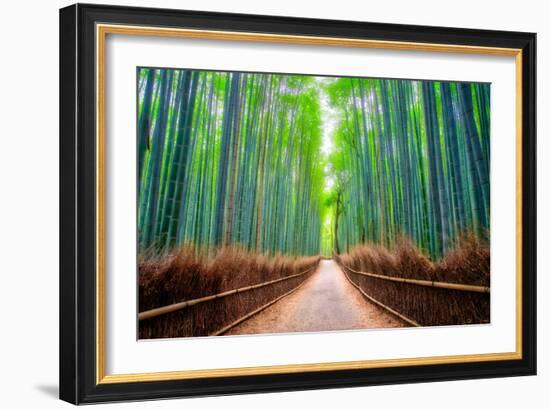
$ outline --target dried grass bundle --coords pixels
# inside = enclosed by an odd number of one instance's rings
[[[479,240],[472,234],[466,234],[459,238],[456,247],[435,263],[422,253],[410,240],[401,239],[392,252],[378,245],[364,245],[356,247],[349,253],[335,256],[337,262],[358,271],[368,272],[387,276],[423,280],[486,286],[490,286],[490,250],[487,244]],[[348,272],[348,276],[368,294],[379,301],[424,326],[486,323],[490,322],[490,294],[476,293],[447,289],[428,287],[405,283],[394,282],[355,274]]]
[[[159,307],[270,281],[300,273],[312,268],[310,274],[285,280],[274,284],[214,300],[154,318],[139,322],[139,339],[196,336],[204,336],[212,333],[296,287],[309,277],[319,262],[319,257],[298,258],[280,255],[270,256],[250,252],[240,247],[225,247],[218,250],[213,258],[209,259],[191,246],[187,245],[176,249],[166,256],[143,259],[139,262],[139,312]]]

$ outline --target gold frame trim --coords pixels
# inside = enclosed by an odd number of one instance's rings
[[[522,167],[522,49],[445,44],[422,43],[311,36],[301,36],[245,32],[187,29],[107,24],[97,24],[96,29],[96,180],[96,264],[96,384],[110,384],[169,380],[202,379],[206,378],[331,371],[338,370],[396,367],[423,365],[518,360],[522,358]],[[232,41],[239,41],[381,49],[408,51],[420,51],[477,54],[515,57],[516,73],[516,348],[515,352],[391,359],[268,366],[124,374],[105,375],[105,267],[104,262],[105,230],[105,43],[107,34],[172,37]]]

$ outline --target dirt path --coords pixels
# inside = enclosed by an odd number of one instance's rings
[[[302,332],[312,332],[328,330],[343,330],[356,329],[401,327],[406,325],[392,315],[367,300],[349,283],[341,270],[333,260],[322,260],[318,270],[311,278],[296,291],[229,331],[227,335],[267,333]]]

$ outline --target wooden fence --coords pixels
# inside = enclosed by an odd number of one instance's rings
[[[342,269],[347,279],[368,299],[412,326],[452,325],[465,324],[488,323],[490,319],[490,287],[464,284],[396,277],[360,271],[344,265],[336,255],[335,259]],[[352,279],[349,274],[355,275],[357,279]]]
[[[340,264],[343,268],[355,274],[376,278],[384,280],[405,283],[429,287],[433,287],[461,291],[483,293],[490,293],[490,287],[452,283],[433,281],[413,279],[389,276],[359,271],[353,269],[341,263]]]
[[[261,283],[227,291],[212,295],[176,303],[141,312],[138,315],[140,330],[140,338],[154,338],[182,336],[220,335],[271,305],[275,302],[293,292],[304,283],[305,279],[295,285],[289,285],[290,280],[296,280],[310,273],[317,268],[317,264],[299,273]],[[278,290],[273,292],[276,296],[270,297],[270,301],[262,304],[258,307],[258,300],[263,300],[261,296],[254,297],[246,295],[256,290],[279,285],[282,287]],[[226,325],[214,325],[216,329],[208,328],[209,324],[204,322],[199,326],[200,330],[194,334],[192,329],[197,326],[192,324],[182,325],[181,320],[193,321],[197,319],[207,321],[202,315],[208,315],[214,320],[219,321],[218,324],[224,321]],[[240,295],[244,297],[238,308],[228,308],[228,297]],[[200,306],[206,303],[210,303],[214,306],[209,312],[207,307],[199,309],[194,308],[194,313],[190,313],[187,317],[182,316],[183,311],[191,307]],[[231,304],[240,304],[231,298]],[[172,314],[173,320],[168,319],[167,314]],[[224,319],[219,318],[224,314]]]

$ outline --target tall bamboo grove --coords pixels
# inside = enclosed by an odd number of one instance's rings
[[[422,81],[340,78],[332,82],[327,88],[331,104],[339,114],[339,124],[335,136],[336,149],[331,159],[335,181],[334,197],[334,249],[337,253],[347,252],[356,244],[369,242],[391,247],[399,237],[406,236],[435,260],[452,248],[461,234],[473,233],[480,239],[488,239],[490,215],[489,161],[490,149],[490,84]]]
[[[311,77],[295,76],[157,69],[138,69],[138,144],[139,180],[138,228],[140,248],[164,251],[183,243],[191,243],[198,248],[210,250],[229,245],[238,244],[256,252],[310,255],[320,253],[323,182],[323,169],[318,157],[321,140],[318,93]]]
[[[343,78],[318,79],[310,76],[140,68],[138,72],[138,170],[139,174],[138,233],[140,248],[164,252],[186,242],[206,251],[237,244],[253,252],[274,254],[307,255],[349,252],[353,246],[364,243],[375,243],[390,247],[402,236],[408,237],[432,259],[440,258],[453,247],[461,234],[466,232],[488,239],[490,193],[489,182],[490,84],[447,82]],[[336,129],[328,134],[320,99],[325,97],[336,116]],[[328,154],[323,145],[333,146]]]

